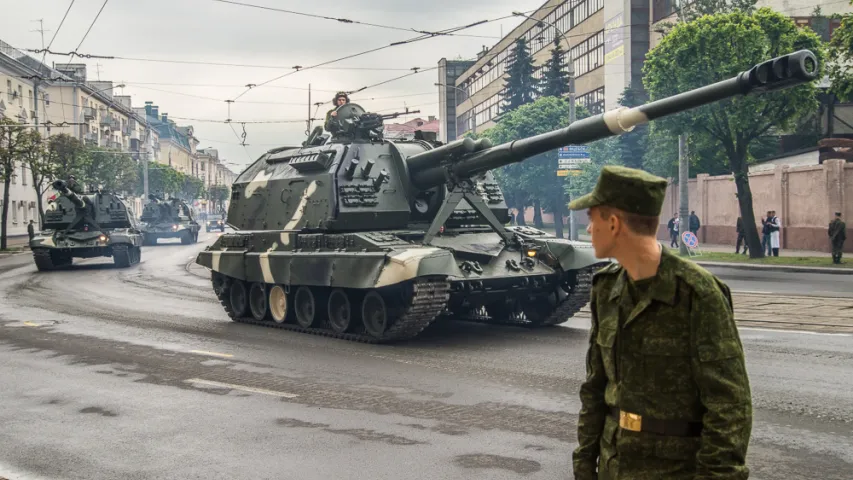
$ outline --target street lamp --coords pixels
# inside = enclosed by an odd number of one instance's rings
[[[565,42],[567,51],[568,61],[569,89],[569,124],[574,123],[576,119],[575,75],[573,59],[571,53],[571,45],[563,32],[553,23],[540,19],[536,19],[521,12],[515,11],[511,13],[515,16],[520,16],[537,22],[538,27],[544,24],[551,26]],[[569,210],[570,227],[569,238],[572,240],[577,240],[577,223],[574,210]],[[560,42],[555,36],[555,43]]]
[[[452,88],[456,91],[461,91],[464,96],[465,91],[458,87],[441,83],[434,83],[435,86],[442,86],[446,88]],[[472,105],[472,134],[476,135],[476,119],[473,115],[476,112],[473,112],[473,107]],[[454,106],[458,106],[457,98],[456,96],[456,92],[454,92]]]

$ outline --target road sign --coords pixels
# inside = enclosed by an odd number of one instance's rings
[[[562,147],[558,151],[558,159],[590,159],[589,147],[585,145],[571,145]]]
[[[685,245],[690,248],[697,248],[699,242],[697,236],[692,232],[689,231],[682,234],[682,239]]]

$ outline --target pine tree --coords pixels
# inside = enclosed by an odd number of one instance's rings
[[[536,69],[525,41],[522,37],[516,41],[515,49],[508,60],[507,70],[509,75],[503,91],[504,97],[504,101],[502,113],[506,113],[532,101],[538,93],[539,87],[534,76]]]
[[[544,64],[544,73],[542,81],[541,90],[543,96],[548,96],[561,97],[569,92],[569,74],[565,69],[567,65],[565,61],[565,52],[559,42],[559,39],[555,39],[554,47],[551,51],[551,58]]]

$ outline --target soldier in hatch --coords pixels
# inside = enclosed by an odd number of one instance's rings
[[[579,445],[573,454],[574,478],[578,480],[747,479],[749,471],[745,464],[752,425],[751,395],[742,346],[733,316],[729,287],[701,267],[670,253],[655,239],[667,181],[639,170],[607,165],[603,170],[593,192],[570,203],[572,210],[589,209],[589,230],[596,256],[618,260],[594,275],[591,297],[592,322],[586,363],[587,377],[580,390],[581,406],[578,422]]]
[[[327,112],[324,127],[326,131],[331,131],[330,124],[331,119],[337,116],[336,109],[341,106],[350,103],[349,98],[346,92],[339,92],[334,96],[333,102],[334,108]]]

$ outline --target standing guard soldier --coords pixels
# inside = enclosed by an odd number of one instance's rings
[[[846,238],[846,224],[841,219],[841,212],[835,212],[835,219],[829,224],[828,233],[830,239],[832,251],[833,264],[841,264],[843,248]]]
[[[745,464],[752,425],[751,395],[741,340],[734,321],[729,288],[708,271],[663,249],[656,238],[667,181],[642,171],[609,165],[603,169],[593,192],[570,203],[571,210],[588,209],[589,230],[596,256],[619,261],[594,274],[591,298],[592,323],[586,364],[587,376],[580,389],[581,407],[578,420],[579,445],[572,455],[575,480],[607,479],[654,480],[748,479],[749,471]]]

